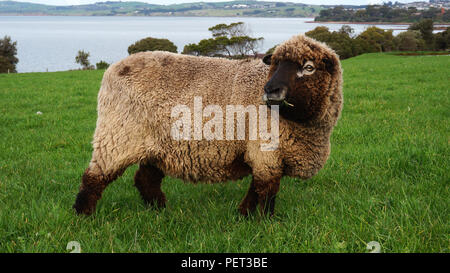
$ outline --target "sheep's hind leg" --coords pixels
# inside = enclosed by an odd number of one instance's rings
[[[88,215],[92,214],[95,210],[97,202],[101,197],[102,193],[109,184],[122,174],[124,170],[120,170],[107,175],[101,172],[94,172],[91,165],[84,173],[82,179],[82,183],[73,208],[76,210],[77,214],[83,214]]]
[[[134,177],[136,187],[145,203],[155,206],[159,208],[165,207],[166,198],[164,193],[161,190],[161,182],[164,177],[164,173],[159,169],[151,165],[147,165],[141,164],[139,168]]]

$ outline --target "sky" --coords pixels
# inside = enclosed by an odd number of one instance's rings
[[[388,0],[287,0],[283,2],[292,2],[308,4],[321,4],[326,5],[345,4],[360,5],[371,4],[375,4],[384,2],[388,2]],[[108,0],[18,0],[21,2],[27,2],[44,4],[53,5],[69,5],[88,4],[98,2],[104,2]],[[199,1],[208,2],[223,2],[229,0],[121,0],[124,1],[134,1],[145,2],[155,4],[167,4],[184,3],[201,2]],[[397,1],[400,2],[405,3],[417,1],[429,1],[427,0],[390,0],[393,2]],[[269,0],[272,1],[277,1],[275,0]]]

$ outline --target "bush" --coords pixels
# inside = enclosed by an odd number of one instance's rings
[[[265,54],[268,55],[269,54],[273,54],[273,53],[278,45],[276,45],[271,48],[267,50]]]
[[[373,26],[366,29],[365,31],[358,35],[357,39],[362,47],[363,52],[381,52],[392,51],[394,48],[394,41],[393,30],[388,30],[386,31],[377,27]]]
[[[19,61],[17,57],[16,58],[17,52],[17,42],[12,42],[10,36],[6,36],[2,39],[0,39],[0,73],[16,73],[16,65]]]
[[[394,39],[394,43],[396,44],[396,48],[401,51],[412,51],[423,50],[425,45],[425,41],[423,40],[421,35],[420,32],[416,31],[408,30],[410,31],[403,32],[398,34]]]
[[[0,73],[15,73],[16,71],[15,67],[8,59],[3,56],[0,56]]]
[[[107,69],[110,65],[110,64],[104,61],[99,61],[101,62],[96,63],[96,69],[98,70],[103,69]]]
[[[161,39],[149,37],[138,41],[132,45],[131,44],[128,48],[128,52],[130,55],[138,52],[153,51],[166,51],[170,52],[177,53],[177,46],[167,39]]]
[[[450,46],[450,27],[446,27],[448,28],[444,31],[436,34],[435,41],[435,46],[436,50],[447,50]]]
[[[362,53],[362,50],[359,42],[351,37],[353,30],[350,26],[345,25],[338,31],[330,32],[328,28],[323,26],[317,27],[313,30],[304,34],[317,40],[325,43],[333,49],[339,55],[340,59],[344,59],[348,58],[353,57]]]
[[[349,25],[344,25],[337,31],[330,32],[328,28],[323,26],[320,26],[310,31],[305,33],[305,35],[325,43],[333,49],[339,55],[340,59],[344,59],[356,56],[364,53],[377,52],[382,52],[391,51],[395,48],[393,32],[392,30],[385,31],[385,30],[375,27],[370,27],[356,37],[354,37],[354,31]]]
[[[434,38],[433,31],[434,27],[433,24],[433,20],[429,19],[425,19],[411,25],[408,29],[409,30],[414,30],[419,31],[421,35],[423,40],[425,41],[426,49],[433,50],[434,48]]]
[[[79,50],[75,58],[75,62],[81,65],[84,70],[94,69],[94,68],[90,63],[89,59],[90,53],[82,50]]]

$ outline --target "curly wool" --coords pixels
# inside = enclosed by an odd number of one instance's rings
[[[170,135],[171,118],[170,111],[176,104],[185,104],[191,107],[195,96],[202,96],[204,105],[260,105],[264,85],[269,75],[269,69],[260,60],[246,61],[239,61],[216,58],[187,56],[165,52],[146,52],[132,55],[113,65],[106,71],[98,97],[98,121],[93,143],[94,150],[90,168],[92,172],[109,175],[136,163],[145,161],[153,164],[162,170],[165,174],[191,181],[219,182],[234,178],[232,165],[238,157],[243,156],[245,162],[253,169],[254,175],[272,175],[269,170],[274,169],[287,175],[308,178],[315,174],[324,164],[329,154],[329,137],[342,109],[342,80],[339,66],[330,85],[325,110],[321,122],[306,126],[280,119],[280,148],[273,152],[261,152],[257,141],[174,141]],[[273,55],[273,60],[289,59],[297,61],[306,59],[337,58],[333,51],[323,44],[300,35],[292,38],[278,46]]]
[[[89,166],[86,170],[74,207],[78,213],[90,214],[95,210],[95,206],[104,189],[130,165],[139,163],[140,167],[135,176],[135,183],[145,202],[156,202],[160,207],[165,204],[165,196],[160,187],[162,176],[167,175],[188,181],[213,183],[239,179],[249,174],[254,176],[248,192],[240,206],[241,213],[245,215],[249,210],[253,210],[259,201],[260,207],[273,213],[275,196],[278,191],[281,177],[288,176],[306,179],[317,173],[324,165],[330,153],[330,135],[341,113],[343,100],[342,89],[342,73],[337,55],[325,45],[299,34],[279,45],[272,56],[272,63],[270,67],[259,60],[238,61],[219,58],[197,57],[157,51],[134,54],[109,67],[104,75],[98,97],[98,117],[93,142],[93,153]],[[174,140],[171,135],[171,127],[174,122],[170,111],[177,105],[187,105],[192,111],[195,97],[201,97],[203,105],[217,105],[225,109],[225,105],[260,106],[266,107],[262,99],[264,87],[282,60],[287,60],[302,65],[306,60],[313,61],[318,69],[314,75],[295,82],[292,92],[301,104],[306,117],[311,117],[305,122],[295,122],[281,117],[279,123],[279,148],[272,151],[263,151],[259,148],[264,140],[180,140]]]

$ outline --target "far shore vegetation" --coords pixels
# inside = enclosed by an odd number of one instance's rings
[[[330,9],[325,9],[320,11],[319,16],[315,17],[315,22],[348,22],[355,23],[366,22],[375,23],[379,22],[386,23],[410,23],[419,22],[420,20],[429,19],[437,23],[450,23],[450,10],[442,8],[438,8],[432,7],[428,9],[422,10],[412,7],[406,9],[393,7],[387,3],[383,5],[369,5],[364,9],[347,9],[342,6],[338,6]]]

